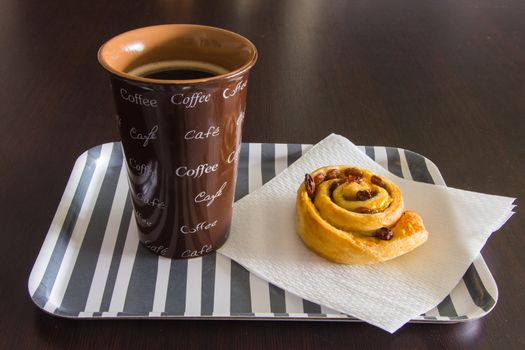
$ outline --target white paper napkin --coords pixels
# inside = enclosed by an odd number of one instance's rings
[[[262,187],[235,203],[230,238],[219,252],[236,261],[258,276],[298,296],[353,316],[391,332],[395,331],[411,319],[435,307],[455,287],[492,233],[500,228],[512,214],[514,198],[483,194],[405,180],[393,175],[369,158],[347,139],[338,135],[330,135],[315,146],[286,170]],[[388,262],[371,265],[341,265],[330,262],[318,256],[306,248],[295,229],[295,202],[297,189],[304,178],[304,174],[322,166],[340,164],[354,165],[367,168],[394,181],[402,190],[406,208],[416,211],[421,215],[430,234],[427,242],[412,252]]]

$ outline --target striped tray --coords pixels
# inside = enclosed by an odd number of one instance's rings
[[[219,254],[213,254],[189,260],[171,260],[154,255],[139,243],[128,190],[120,143],[110,143],[95,147],[81,155],[76,162],[62,198],[29,278],[28,286],[30,295],[37,306],[49,313],[59,316],[77,318],[216,318],[334,320],[359,321],[357,319],[303,299],[260,279],[233,261]],[[495,305],[498,294],[495,282],[483,259],[481,254],[468,269],[460,282],[437,307],[413,319],[414,322],[456,322],[479,318],[487,314]],[[240,198],[269,180],[296,160],[312,146],[291,144],[251,144],[242,144],[236,198]],[[444,184],[438,169],[430,160],[410,151],[389,147],[367,146],[360,149],[396,175],[422,182]]]

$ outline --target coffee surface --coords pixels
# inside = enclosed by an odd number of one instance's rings
[[[227,73],[229,71],[218,65],[207,62],[192,60],[173,60],[171,61],[162,61],[150,63],[129,70],[128,73],[134,75],[146,78],[164,80],[190,80],[207,78]]]
[[[149,73],[142,74],[141,76],[147,78],[165,80],[187,80],[207,78],[212,77],[218,74],[196,69],[181,69],[176,67],[174,68],[160,71],[156,71]]]

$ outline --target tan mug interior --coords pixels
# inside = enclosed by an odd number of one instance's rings
[[[255,47],[249,40],[238,34],[219,28],[198,25],[184,24],[169,24],[141,28],[120,34],[106,42],[100,49],[98,55],[99,61],[105,69],[117,75],[131,80],[160,83],[171,83],[175,81],[151,79],[129,74],[130,71],[142,66],[162,61],[194,61],[205,62],[225,68],[226,73],[218,76],[192,80],[196,82],[208,81],[241,74],[252,67],[257,58],[257,52]]]

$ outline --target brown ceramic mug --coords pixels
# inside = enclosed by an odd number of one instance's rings
[[[99,50],[99,62],[109,72],[117,113],[117,120],[128,171],[130,190],[141,242],[154,252],[167,257],[178,258],[197,257],[214,251],[226,241],[230,227],[241,138],[241,130],[244,117],[248,75],[257,58],[256,48],[249,40],[232,32],[207,26],[174,24],[141,28],[121,34],[107,41]]]

